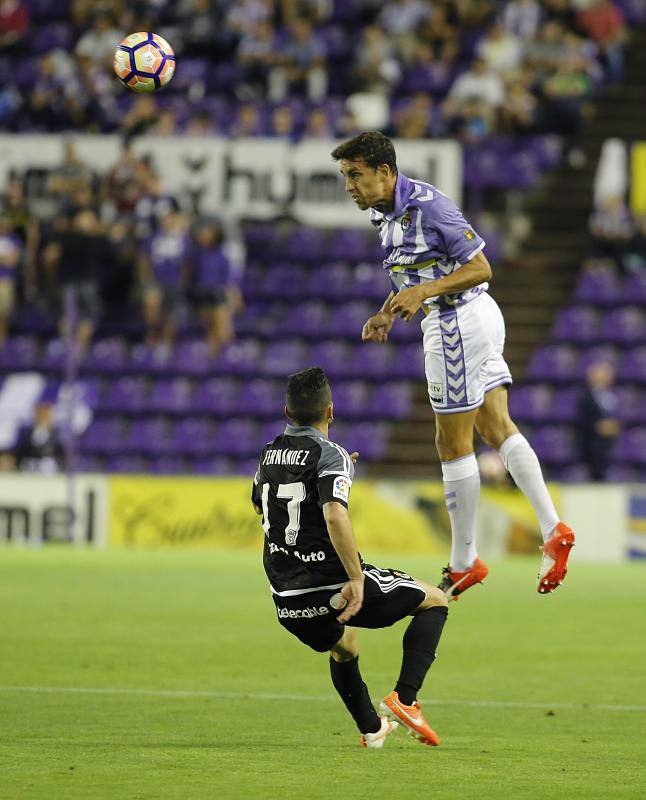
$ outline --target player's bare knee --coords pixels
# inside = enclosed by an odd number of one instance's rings
[[[338,662],[343,662],[352,660],[358,656],[359,652],[356,631],[350,628],[346,628],[342,637],[330,650],[331,657]]]
[[[420,605],[416,611],[421,611],[436,607],[448,607],[448,601],[444,593],[438,587],[428,587],[426,590],[426,598]]]

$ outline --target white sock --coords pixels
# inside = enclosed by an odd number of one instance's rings
[[[524,494],[531,504],[539,520],[543,540],[546,541],[559,521],[557,513],[544,481],[538,459],[526,438],[522,434],[518,433],[507,438],[502,444],[499,450],[502,460],[517,486]]]
[[[472,566],[477,557],[475,541],[475,528],[477,507],[480,490],[480,478],[477,461],[474,452],[466,456],[442,464],[446,506],[450,517],[452,536],[452,547],[450,565],[453,571],[462,572]]]

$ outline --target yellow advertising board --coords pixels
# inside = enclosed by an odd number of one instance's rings
[[[110,476],[109,481],[109,545],[117,547],[156,547],[236,548],[260,545],[263,533],[260,520],[250,504],[251,480],[240,478],[201,478],[126,476]],[[359,481],[353,486],[351,496],[351,513],[359,547],[371,551],[395,550],[399,552],[436,553],[443,549],[423,509],[419,508],[414,496],[396,484],[383,482]]]

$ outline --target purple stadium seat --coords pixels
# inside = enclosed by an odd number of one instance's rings
[[[99,409],[103,412],[130,414],[137,414],[147,409],[146,400],[147,389],[145,379],[126,376],[113,381],[108,384],[99,400]]]
[[[227,378],[219,377],[199,382],[193,395],[192,404],[192,412],[197,413],[213,414],[219,416],[231,415],[236,409],[239,390],[239,385],[237,381]]]
[[[31,52],[38,54],[42,54],[57,49],[69,51],[71,43],[72,33],[70,26],[62,23],[53,23],[45,26],[38,29],[33,38],[31,44]]]
[[[268,269],[263,278],[260,288],[262,296],[265,298],[281,300],[297,298],[307,293],[303,291],[304,276],[302,267],[282,264]]]
[[[79,472],[84,473],[101,473],[105,472],[105,463],[101,457],[90,455],[77,455],[74,460],[74,469]]]
[[[538,423],[546,421],[549,417],[553,400],[553,391],[547,386],[543,384],[537,385],[513,386],[509,394],[509,408],[512,418],[521,422],[532,423]]]
[[[281,251],[282,255],[288,260],[298,264],[307,263],[316,263],[320,261],[324,258],[325,248],[325,240],[323,232],[317,229],[309,228],[295,227],[286,238],[282,244]]]
[[[610,342],[615,342],[619,345],[626,346],[636,345],[646,341],[646,310],[633,306],[608,311],[604,317],[603,322],[604,338]]]
[[[161,375],[171,373],[170,361],[171,355],[160,348],[152,348],[145,344],[140,343],[134,345],[131,350],[128,369],[138,375],[144,374],[155,375]]]
[[[646,465],[646,427],[634,427],[622,431],[619,436],[614,449],[614,461],[617,463],[627,463],[639,465]]]
[[[629,381],[641,383],[646,383],[646,346],[639,346],[624,353],[621,359],[618,367],[617,378],[622,381]]]
[[[307,286],[307,294],[315,298],[321,298],[331,300],[339,298],[345,298],[349,287],[352,283],[352,273],[350,268],[344,264],[336,263],[331,264],[322,264],[313,270]]]
[[[191,404],[192,388],[190,382],[185,378],[176,378],[171,380],[158,380],[153,386],[147,401],[149,410],[154,413],[181,414],[188,412],[191,408]]]
[[[28,370],[37,367],[39,359],[38,343],[35,338],[27,336],[16,336],[7,340],[4,347],[0,348],[0,368],[4,371],[11,371]]]
[[[646,270],[641,270],[633,273],[626,278],[623,285],[622,294],[622,300],[629,305],[630,303],[637,304],[646,305]]]
[[[106,471],[110,473],[143,474],[148,472],[148,460],[136,455],[120,453],[121,454],[114,455],[107,459],[106,466]]]
[[[222,456],[215,456],[217,457],[197,458],[192,460],[191,467],[191,473],[202,476],[213,475],[230,475],[232,472],[232,463],[230,459]]]
[[[419,340],[413,343],[397,345],[394,349],[392,361],[389,366],[387,377],[414,380],[425,380],[424,361],[424,354]],[[384,346],[375,344],[370,347],[382,347]]]
[[[599,345],[587,349],[580,354],[580,357],[573,377],[584,378],[587,370],[593,363],[603,362],[607,363],[615,367],[618,360],[618,354],[616,349],[611,345]]]
[[[261,359],[262,348],[258,340],[252,339],[246,339],[241,341],[235,342],[224,349],[220,355],[214,367],[214,371],[221,375],[238,375],[243,376],[256,374],[258,365]]]
[[[171,446],[168,423],[161,419],[154,416],[139,420],[133,420],[121,448],[122,452],[138,455],[158,455],[168,453]]]
[[[343,445],[350,454],[354,451],[358,451],[361,458],[367,461],[374,461],[384,456],[387,448],[387,428],[384,423],[374,422],[366,422],[347,427],[344,436]]]
[[[54,371],[58,371],[63,370],[65,366],[66,352],[65,343],[60,339],[54,339],[47,342],[44,349],[41,360],[41,368],[45,370]]]
[[[362,329],[367,319],[376,312],[374,305],[363,301],[356,301],[342,303],[334,307],[331,313],[329,321],[329,331],[336,336],[346,337],[356,341],[360,341]]]
[[[349,382],[339,382],[332,387],[335,410],[335,415],[344,420],[366,419],[366,411],[368,403],[369,393],[368,388],[364,382],[360,381],[351,381]]]
[[[372,260],[367,263],[360,263],[353,270],[346,297],[354,297],[371,302],[371,316],[379,309],[391,290],[389,279],[386,270],[380,269],[382,258],[378,260]],[[409,329],[417,326],[404,326]]]
[[[578,407],[580,391],[577,386],[572,388],[557,388],[552,395],[552,402],[544,421],[558,423],[571,423],[576,420],[578,413]]]
[[[574,433],[569,427],[549,425],[536,429],[529,437],[539,459],[547,464],[559,467],[576,462],[578,453]]]
[[[322,367],[329,379],[333,380],[356,376],[355,368],[352,362],[352,349],[344,340],[335,339],[320,342],[312,346],[309,359],[310,365]]]
[[[307,360],[308,348],[304,343],[294,340],[269,342],[262,357],[256,367],[257,372],[263,375],[279,377],[283,378],[288,374],[298,371],[308,366]]]
[[[83,364],[83,369],[104,373],[114,373],[121,372],[125,367],[127,360],[127,347],[124,339],[115,337],[101,340],[93,344]]]
[[[197,377],[201,377],[208,374],[212,371],[214,364],[214,360],[210,352],[207,342],[203,340],[188,340],[179,342],[176,346],[170,360],[170,366],[174,372],[186,374]]]
[[[215,451],[215,440],[216,426],[206,418],[200,417],[188,417],[175,423],[172,434],[173,448],[175,453],[205,458],[211,456]]]
[[[328,324],[328,309],[324,302],[317,301],[308,301],[297,304],[289,309],[288,313],[284,314],[276,332],[286,336],[303,336],[309,338],[318,338],[331,328]]]
[[[365,411],[365,417],[375,419],[405,419],[410,415],[412,402],[412,389],[410,384],[405,382],[393,382],[389,383],[382,383],[375,385]]]
[[[216,455],[228,455],[240,458],[249,458],[260,453],[257,444],[258,429],[255,423],[248,420],[233,419],[221,422],[216,433],[214,450]]]
[[[151,474],[159,474],[163,475],[176,474],[186,474],[186,465],[183,459],[175,455],[164,455],[162,456],[154,457],[149,460],[147,471]]]
[[[646,394],[643,389],[639,389],[632,386],[619,386],[614,389],[617,400],[616,415],[622,423],[634,425],[639,423],[646,424]]]
[[[99,418],[93,421],[80,440],[80,450],[82,454],[91,453],[99,453],[108,455],[118,453],[121,448],[124,427],[122,421],[116,417],[111,417],[107,418]]]
[[[569,345],[548,345],[537,350],[532,356],[528,369],[528,377],[537,380],[556,381],[565,382],[572,381],[577,374],[578,352]]]
[[[584,270],[579,277],[575,292],[575,298],[578,302],[602,305],[611,305],[616,303],[621,295],[621,286],[615,270],[611,268],[596,268],[589,270]]]
[[[241,389],[237,404],[237,413],[255,418],[262,417],[273,417],[280,413],[284,406],[284,387],[282,383],[261,379],[256,379],[244,384]]]
[[[372,243],[368,241],[366,233],[363,231],[355,229],[339,229],[329,239],[326,250],[326,258],[331,261],[346,262],[352,265],[357,264],[358,262],[370,260],[373,252]]]
[[[570,342],[580,344],[590,344],[606,338],[607,331],[601,326],[601,315],[595,308],[584,306],[575,306],[562,309],[557,313],[552,329],[551,336],[552,340],[559,342]]]

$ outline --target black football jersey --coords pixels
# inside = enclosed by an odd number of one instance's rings
[[[252,502],[262,510],[265,535],[263,562],[272,591],[280,595],[301,594],[322,587],[340,587],[347,579],[347,574],[330,540],[322,509],[324,502],[336,501],[347,507],[354,471],[352,460],[344,448],[328,439],[313,427],[287,425],[285,432],[264,447],[252,489]]]

